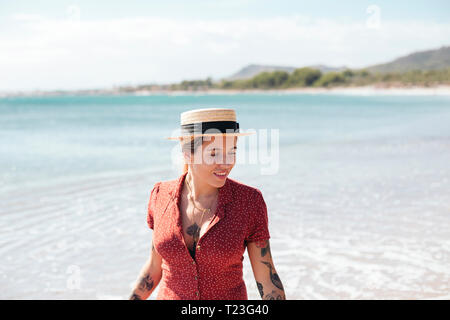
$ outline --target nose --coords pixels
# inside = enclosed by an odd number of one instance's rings
[[[235,155],[229,154],[223,154],[223,156],[218,159],[221,162],[216,162],[223,165],[228,168],[229,167],[233,165],[235,161]]]

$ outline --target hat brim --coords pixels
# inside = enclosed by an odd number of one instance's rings
[[[256,132],[248,132],[244,133],[217,133],[201,134],[197,134],[187,135],[172,137],[168,137],[165,139],[172,140],[179,140],[186,139],[191,137],[208,136],[246,136],[254,134]]]

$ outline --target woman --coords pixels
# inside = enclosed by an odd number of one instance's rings
[[[240,133],[234,109],[196,109],[181,114],[181,136],[168,138],[180,140],[185,163],[184,172],[178,179],[156,183],[151,193],[148,208],[147,222],[153,233],[152,248],[150,256],[144,267],[129,299],[147,299],[159,283],[161,285],[156,299],[187,299],[191,300],[222,299],[248,299],[242,271],[243,253],[247,248],[257,286],[262,299],[286,299],[283,286],[274,266],[270,249],[267,210],[263,197],[259,190],[227,177],[235,164],[237,137],[248,134]]]

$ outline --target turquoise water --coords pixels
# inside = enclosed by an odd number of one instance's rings
[[[267,204],[272,253],[276,267],[289,299],[320,299],[449,298],[450,228],[450,96],[397,95],[281,94],[237,94],[233,95],[192,95],[0,98],[0,255],[4,263],[0,264],[0,299],[125,299],[150,251],[151,233],[146,226],[146,208],[150,190],[156,181],[177,178],[177,143],[165,139],[178,128],[180,113],[190,109],[209,107],[230,107],[235,109],[242,131],[255,130],[256,134],[238,140],[238,162],[229,177],[260,189]],[[247,255],[244,260],[244,276],[250,300],[259,297]],[[265,145],[270,146],[265,154],[260,152]],[[264,140],[264,129],[270,140]]]
[[[280,133],[279,146],[343,143],[369,143],[382,139],[434,139],[447,138],[450,134],[450,98],[427,96],[373,96],[315,95],[238,94],[232,95],[128,96],[0,98],[0,190],[10,189],[25,183],[36,183],[94,174],[146,169],[160,170],[169,169],[170,152],[175,143],[163,138],[171,135],[178,126],[180,113],[189,109],[207,107],[231,107],[236,109],[241,129],[278,129]]]

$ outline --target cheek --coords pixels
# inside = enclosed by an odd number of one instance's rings
[[[207,153],[204,153],[202,156],[202,164],[206,167],[207,167],[211,166],[215,164],[215,157],[212,156]]]
[[[215,165],[204,165],[204,171],[206,175],[212,175],[212,174],[216,167]]]
[[[213,171],[214,171],[215,166],[214,165],[210,165],[203,164],[199,165],[196,165],[196,172],[199,176],[206,177],[204,178],[211,176]]]

